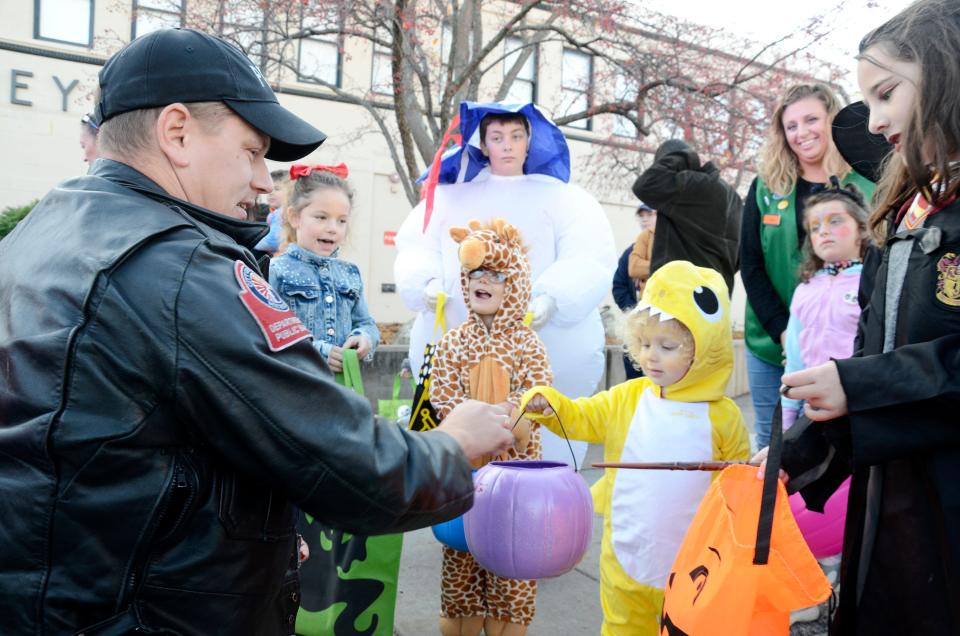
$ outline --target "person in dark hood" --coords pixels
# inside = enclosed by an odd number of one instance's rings
[[[633,193],[644,202],[657,210],[658,220],[650,267],[651,275],[664,264],[676,260],[687,260],[698,266],[713,268],[722,275],[728,288],[732,292],[735,274],[739,266],[738,251],[742,202],[735,190],[720,177],[719,169],[711,162],[702,163],[697,153],[682,140],[668,140],[659,147],[655,154],[653,164],[640,175],[633,185]]]

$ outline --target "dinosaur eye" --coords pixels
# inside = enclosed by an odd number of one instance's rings
[[[716,322],[721,318],[722,312],[721,305],[717,296],[710,288],[701,286],[694,289],[693,298],[695,305],[705,319],[711,323]]]

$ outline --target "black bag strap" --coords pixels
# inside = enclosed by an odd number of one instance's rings
[[[777,485],[781,463],[783,442],[782,407],[779,398],[771,422],[771,435],[764,476],[761,503],[753,564],[758,565],[764,565],[768,563],[773,523],[777,494]]]

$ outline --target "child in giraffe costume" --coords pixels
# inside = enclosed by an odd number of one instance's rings
[[[451,228],[450,234],[459,247],[462,289],[470,313],[465,323],[449,332],[441,339],[434,357],[430,393],[431,400],[441,419],[459,403],[471,398],[493,403],[509,400],[516,403],[528,388],[553,381],[545,348],[534,331],[523,323],[531,292],[530,266],[518,230],[501,219],[496,219],[486,225],[471,220],[468,228]],[[443,552],[440,631],[443,636],[476,636],[483,630],[487,636],[522,636],[533,619],[535,608],[536,581],[503,579],[481,568],[471,555],[445,546]],[[514,429],[515,443],[504,459],[539,459],[541,454],[539,432],[528,420],[522,418]],[[494,458],[489,456],[474,463],[477,469]]]

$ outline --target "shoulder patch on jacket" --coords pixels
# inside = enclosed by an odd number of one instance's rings
[[[240,289],[239,297],[242,303],[253,317],[264,336],[270,349],[276,352],[284,349],[312,335],[290,308],[277,294],[267,282],[241,261],[236,260],[234,270]]]

